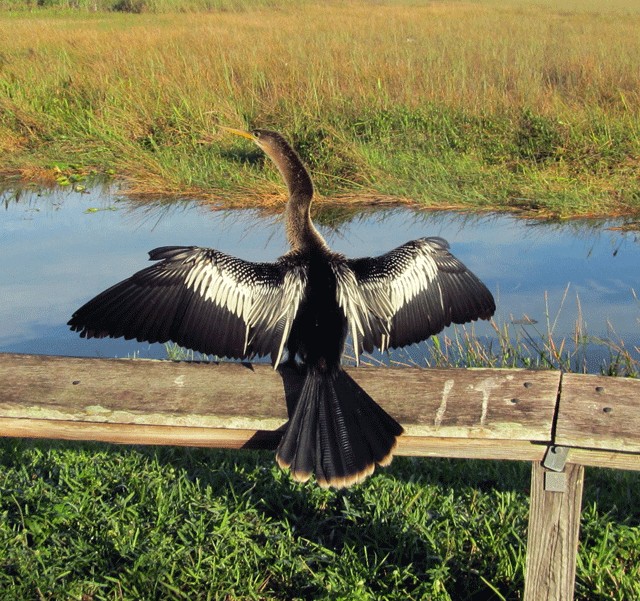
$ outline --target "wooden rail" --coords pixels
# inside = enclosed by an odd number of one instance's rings
[[[531,496],[524,601],[573,599],[583,482],[585,465],[640,471],[640,381],[542,371],[482,369],[398,369],[360,368],[347,370],[405,429],[397,451],[398,455],[521,460],[532,461]],[[161,361],[86,359],[43,356],[0,354],[0,436],[7,436],[128,443],[240,448],[275,448],[287,418],[282,382],[279,374],[266,365],[177,363]]]

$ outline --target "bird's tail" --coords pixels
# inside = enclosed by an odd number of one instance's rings
[[[293,479],[297,481],[306,481],[314,473],[319,484],[324,487],[343,488],[362,481],[374,471],[376,464],[384,466],[391,462],[397,438],[403,431],[402,427],[388,414],[341,368],[326,372],[310,367],[294,394],[298,398],[290,403],[288,426],[277,450],[276,459],[281,468],[290,468]]]

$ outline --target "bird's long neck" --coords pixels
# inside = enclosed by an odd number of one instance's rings
[[[310,215],[310,208],[313,198],[313,186],[311,178],[296,153],[290,148],[286,148],[277,156],[272,157],[288,187],[289,197],[285,212],[286,234],[292,249],[305,251],[327,247],[326,243],[313,224]]]
[[[326,248],[326,243],[313,224],[310,214],[310,207],[312,199],[312,194],[304,196],[298,193],[290,195],[285,212],[285,219],[287,239],[293,250],[310,250],[318,248]]]

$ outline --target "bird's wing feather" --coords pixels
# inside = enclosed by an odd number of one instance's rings
[[[304,265],[282,259],[274,263],[255,263],[242,260],[212,249],[193,247],[162,247],[149,252],[150,259],[158,262],[103,292],[76,311],[69,322],[72,329],[80,332],[83,337],[122,337],[150,342],[165,342],[170,340],[193,350],[222,357],[243,358],[271,354],[274,365],[279,362],[294,319],[305,290],[307,274]]]
[[[353,339],[356,357],[364,350],[396,348],[424,340],[452,323],[463,323],[481,318],[488,319],[495,311],[494,298],[484,284],[449,252],[447,241],[433,236],[409,242],[379,257],[347,260],[334,266],[337,282],[338,303],[345,313]]]

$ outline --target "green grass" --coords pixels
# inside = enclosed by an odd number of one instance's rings
[[[546,292],[544,319],[539,323],[526,317],[517,322],[490,320],[492,335],[479,337],[476,332],[476,324],[455,325],[421,343],[410,348],[395,349],[390,358],[366,354],[361,357],[362,364],[377,366],[391,364],[398,366],[410,366],[434,368],[458,368],[473,367],[543,369],[550,369],[573,373],[599,373],[603,375],[636,378],[640,376],[640,346],[632,342],[626,344],[608,323],[606,336],[590,335],[587,325],[588,318],[583,315],[579,296],[576,296],[575,315],[572,332],[568,334],[558,334],[561,316],[572,310],[567,300],[570,286],[567,286],[558,307],[552,313]],[[168,345],[167,350],[168,357],[175,360],[194,360],[194,355],[174,345]],[[349,347],[346,352],[346,359],[351,364],[355,363],[352,351]],[[629,300],[640,307],[636,294],[633,290]],[[594,363],[593,356],[600,356],[600,364]],[[635,321],[640,326],[640,316]]]
[[[349,492],[325,491],[311,485],[296,485],[274,465],[272,453],[129,447],[6,440],[0,442],[0,586],[3,601],[34,599],[137,599],[430,599],[441,600],[520,599],[523,585],[529,477],[527,464],[396,458],[392,466]],[[590,469],[587,474],[577,581],[576,599],[631,599],[640,596],[640,482],[638,474]]]
[[[640,198],[637,171],[640,154],[640,101],[638,81],[640,9],[631,1],[604,10],[593,5],[539,6],[520,0],[503,3],[365,3],[261,2],[192,0],[180,14],[176,2],[142,0],[150,14],[106,12],[114,3],[98,1],[96,13],[80,2],[78,10],[24,9],[25,3],[13,2],[0,12],[0,155],[3,173],[20,175],[25,179],[67,177],[88,172],[113,174],[126,182],[131,193],[197,196],[238,205],[257,205],[284,191],[275,170],[250,143],[218,135],[215,124],[273,128],[286,134],[311,168],[320,192],[326,196],[406,197],[428,206],[523,210],[545,216],[639,214]],[[70,2],[43,3],[60,8]]]

